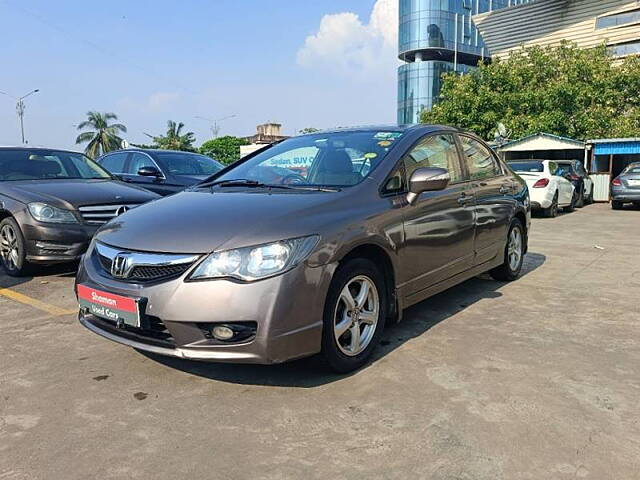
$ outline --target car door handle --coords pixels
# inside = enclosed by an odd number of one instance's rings
[[[458,197],[457,202],[462,205],[463,205],[469,202],[473,201],[473,195],[464,194],[464,193]]]

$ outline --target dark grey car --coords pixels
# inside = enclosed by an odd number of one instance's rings
[[[109,153],[95,160],[112,174],[127,182],[164,196],[181,191],[188,187],[201,182],[224,168],[222,164],[207,156],[195,153],[169,150],[135,149],[129,149]]]
[[[611,187],[612,209],[621,209],[625,203],[632,203],[636,206],[640,206],[640,162],[636,162],[629,164],[612,182]]]
[[[424,126],[345,129],[292,138],[241,160],[195,188],[130,211],[102,228],[84,258],[76,280],[81,323],[100,336],[143,350],[190,359],[231,362],[277,363],[321,352],[333,368],[343,372],[363,366],[378,342],[385,322],[400,320],[403,309],[487,270],[499,280],[513,280],[520,274],[530,225],[530,207],[527,185],[507,168],[484,142],[474,136],[445,126]]]
[[[102,168],[81,153],[38,148],[0,148],[0,262],[8,274],[15,276],[22,275],[28,263],[49,264],[76,261],[86,249],[92,236],[99,227],[115,216],[148,201],[158,198],[156,194],[123,183],[114,179]]]

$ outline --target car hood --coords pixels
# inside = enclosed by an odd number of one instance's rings
[[[319,227],[322,223],[345,214],[344,192],[298,192],[261,193],[257,191],[242,192],[218,191],[214,193],[196,190],[183,192],[132,210],[112,221],[100,230],[97,236],[99,241],[119,248],[150,252],[202,254],[221,249],[249,246],[319,233]]]
[[[211,176],[209,175],[175,175],[175,177],[182,181],[186,184],[194,184],[199,183],[205,180]]]
[[[116,203],[131,204],[144,203],[160,197],[156,194],[115,180],[47,180],[8,182],[0,187],[7,195],[23,203],[38,202],[45,202],[61,208],[72,209],[82,206],[91,205],[118,204]]]

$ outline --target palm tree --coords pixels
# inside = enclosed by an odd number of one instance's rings
[[[91,128],[91,131],[87,131],[80,134],[76,140],[76,144],[88,142],[84,152],[90,157],[94,158],[107,152],[121,148],[122,139],[118,134],[127,132],[126,126],[118,123],[108,124],[112,120],[117,120],[117,116],[113,113],[101,113],[94,111],[87,112],[87,120],[79,124],[77,128],[80,130]]]
[[[146,135],[153,139],[154,143],[157,148],[168,150],[195,151],[193,144],[195,141],[195,136],[193,132],[188,132],[182,135],[182,130],[185,125],[181,122],[179,123],[169,120],[167,124],[167,131],[166,135],[154,136],[147,134]]]

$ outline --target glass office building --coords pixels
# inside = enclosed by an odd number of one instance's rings
[[[419,122],[420,113],[425,109],[430,109],[437,100],[441,87],[441,77],[443,73],[453,71],[464,73],[475,67],[487,54],[484,43],[471,19],[473,15],[527,2],[530,0],[400,0],[399,49],[399,58],[405,63],[399,67],[398,80],[398,123],[402,124]]]

